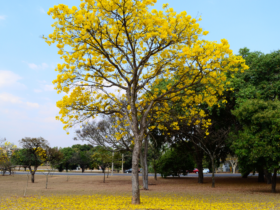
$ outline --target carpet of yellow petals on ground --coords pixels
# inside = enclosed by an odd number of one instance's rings
[[[131,197],[125,196],[116,196],[94,195],[73,195],[71,196],[57,196],[35,197],[24,197],[1,200],[1,210],[8,209],[6,210],[19,209],[35,209],[42,210],[49,209],[53,210],[72,209],[99,209],[97,210],[106,209],[110,210],[133,209],[145,210],[184,209],[201,209],[205,210],[228,209],[228,210],[235,209],[260,209],[264,210],[269,209],[279,209],[279,202],[255,202],[251,201],[245,202],[217,201],[211,202],[211,200],[205,199],[205,200],[187,196],[182,197],[176,196],[141,196],[141,205],[131,205]]]

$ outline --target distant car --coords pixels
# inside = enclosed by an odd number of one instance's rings
[[[130,169],[128,169],[123,172],[127,173],[132,173],[132,168]],[[138,169],[138,172],[140,172],[140,169]]]
[[[132,173],[132,169],[128,169],[124,171],[126,172],[124,173]]]
[[[203,173],[209,173],[210,171],[208,168],[204,168],[203,171]],[[193,173],[196,173],[196,175],[199,171],[196,167],[193,171]]]
[[[193,170],[193,173],[198,173],[199,170],[196,168]]]
[[[204,168],[203,171],[203,173],[209,173],[211,171],[207,168]]]

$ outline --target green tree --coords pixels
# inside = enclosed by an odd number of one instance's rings
[[[72,149],[82,151],[88,151],[93,149],[94,147],[92,145],[88,144],[80,145],[81,144],[76,144],[72,146]]]
[[[80,166],[82,170],[82,172],[83,174],[86,168],[90,168],[92,164],[92,158],[91,158],[94,153],[93,150],[84,151],[76,150],[74,153],[72,158],[71,159],[72,162]]]
[[[76,151],[72,148],[70,147],[60,148],[59,150],[62,155],[61,161],[60,159],[59,162],[55,160],[56,161],[51,162],[52,166],[53,167],[59,170],[59,172],[62,172],[63,170],[67,170],[65,171],[68,172],[68,170],[72,170],[76,168],[77,166],[78,165],[74,163],[72,159],[75,152]]]
[[[274,178],[276,177],[277,164],[278,158],[278,150],[277,146],[279,142],[279,138],[276,138],[278,134],[277,131],[278,127],[277,120],[278,113],[277,109],[280,92],[280,51],[275,51],[268,54],[264,54],[260,52],[251,52],[246,48],[242,48],[239,52],[246,61],[246,64],[251,68],[243,74],[237,73],[231,80],[230,86],[235,90],[234,96],[236,100],[236,105],[233,114],[238,118],[240,125],[239,131],[231,135],[233,142],[233,147],[240,160],[240,165],[242,172],[244,175],[248,174],[250,170],[259,170],[259,175],[263,176],[263,170],[265,170],[267,177],[272,172],[274,172]],[[276,182],[273,178],[272,185],[272,192],[275,192]],[[267,157],[268,154],[274,159],[272,160]],[[275,152],[277,154],[271,154]]]
[[[60,152],[55,148],[50,148],[48,145],[48,141],[41,137],[37,138],[32,138],[26,137],[19,141],[23,149],[19,154],[18,152],[19,158],[19,159],[23,165],[27,165],[31,175],[31,180],[33,184],[35,180],[35,174],[39,166],[49,161],[53,161],[54,160],[59,161],[59,159],[63,157],[62,156]],[[18,157],[15,159],[18,160]],[[33,171],[32,169],[33,166]]]
[[[102,147],[98,147],[95,152],[92,156],[93,161],[95,162],[97,166],[100,166],[104,174],[103,184],[104,182],[105,184],[105,171],[106,167],[109,167],[113,160],[112,154],[113,153]]]
[[[174,176],[180,176],[180,174],[186,175],[187,174],[187,170],[192,170],[194,166],[194,162],[193,157],[190,151],[185,150],[186,147],[181,144],[190,144],[185,142],[181,142],[180,144],[175,145],[169,149],[167,149],[158,161],[158,165],[159,171],[162,177],[166,178],[166,177],[171,175]]]
[[[157,180],[157,174],[159,166],[159,161],[158,161],[161,157],[164,151],[164,145],[166,142],[166,135],[164,135],[162,131],[158,129],[155,129],[151,131],[150,130],[149,135],[150,136],[149,140],[147,157],[149,161],[149,164],[152,168],[154,175],[154,179]]]
[[[25,157],[25,152],[24,150],[26,149],[17,149],[19,150],[15,150],[11,157],[11,161],[12,161],[14,165],[19,165],[24,167],[25,170],[25,172],[28,165],[28,159],[26,155]]]
[[[251,99],[246,101],[237,109],[233,111],[233,113],[243,125],[242,130],[238,134],[238,140],[234,141],[233,146],[236,150],[236,154],[240,157],[244,158],[245,156],[248,163],[256,163],[260,158],[264,160],[265,167],[269,172],[273,172],[272,183],[272,192],[276,192],[276,182],[277,170],[279,169],[280,159],[280,103],[278,100],[272,101],[267,101],[255,99]]]

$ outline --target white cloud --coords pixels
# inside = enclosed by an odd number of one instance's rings
[[[9,93],[0,93],[0,102],[5,103],[11,103],[13,104],[24,105],[28,107],[35,108],[39,108],[39,104],[37,103],[27,102],[23,102],[21,98],[13,95]]]
[[[44,81],[46,80],[36,80],[40,83],[44,83],[43,84],[48,82]]]
[[[39,89],[34,89],[35,94],[36,93],[39,93],[43,91]]]
[[[51,99],[47,97],[40,97],[40,99],[47,101],[51,101]]]
[[[52,116],[54,117],[58,115],[59,111],[59,108],[57,108],[55,103],[49,102],[41,106],[40,107],[39,113],[42,118],[46,118]]]
[[[18,80],[22,79],[20,76],[12,72],[13,71],[0,70],[0,87],[18,87],[22,88],[26,86],[18,82]]]
[[[39,10],[41,13],[46,14],[45,10],[41,7],[40,6]]]
[[[47,91],[54,91],[54,87],[56,86],[53,85],[44,85],[44,90]]]
[[[0,15],[0,20],[5,20],[6,18],[6,16],[2,15]]]
[[[41,66],[43,69],[48,68],[48,64],[44,63],[43,62]]]
[[[28,63],[29,68],[34,69],[38,69],[38,66],[37,65],[32,63]]]
[[[0,102],[3,101],[1,102],[6,102],[16,104],[21,104],[23,103],[20,98],[11,94],[7,93],[0,93]]]
[[[40,89],[34,89],[33,91],[37,93],[39,93],[45,91],[54,91],[55,86],[51,84],[51,85],[46,84],[47,82],[43,80],[42,81],[38,80],[38,81],[40,85]]]
[[[44,63],[43,63],[40,65],[35,64],[33,63],[29,63],[24,61],[22,61],[28,65],[28,67],[34,70],[43,70],[47,68],[48,68],[48,64]]]
[[[28,107],[35,108],[39,108],[39,104],[37,103],[26,102],[26,104]]]
[[[52,123],[59,123],[59,121],[55,119],[55,116],[51,116],[53,117],[47,117],[43,119],[43,122]]]

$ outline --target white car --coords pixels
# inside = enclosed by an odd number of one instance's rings
[[[203,173],[209,173],[211,171],[207,168],[204,168],[203,171]]]

